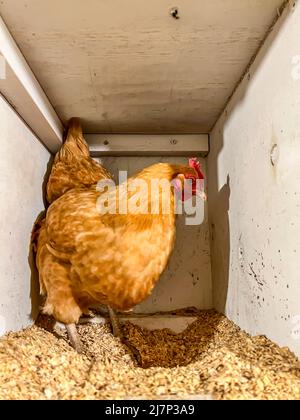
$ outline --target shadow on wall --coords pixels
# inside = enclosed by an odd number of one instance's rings
[[[38,272],[35,261],[35,251],[31,241],[30,243],[29,248],[28,262],[30,269],[31,273],[30,280],[30,291],[31,307],[31,311],[30,315],[33,320],[36,320],[40,310],[41,300],[40,292],[39,277]],[[49,161],[47,165],[47,169],[45,174],[42,185],[42,192],[45,209],[47,209],[48,205],[46,198],[46,191],[47,183],[49,178],[53,163],[53,156],[51,156]],[[43,219],[45,216],[45,211],[42,211],[38,216],[35,222],[33,227],[32,232],[33,233],[35,229]]]
[[[229,217],[230,195],[230,178],[228,174],[227,182],[218,193],[213,203],[216,209],[212,218],[211,219],[211,251],[213,255],[212,264],[213,283],[214,291],[214,307],[224,314],[226,305],[229,280],[230,254],[230,230]]]

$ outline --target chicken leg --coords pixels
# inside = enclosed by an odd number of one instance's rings
[[[110,306],[107,306],[114,336],[120,339],[122,343],[126,345],[135,358],[140,365],[141,362],[141,356],[138,350],[124,337],[117,314],[115,312]],[[82,353],[82,344],[79,336],[77,331],[76,324],[66,324],[66,328],[69,340],[71,345],[79,354]]]
[[[77,329],[75,324],[69,324],[65,326],[67,327],[66,328],[69,340],[71,344],[71,345],[79,354],[82,353],[82,344],[80,338],[78,334]]]
[[[119,320],[117,315],[113,309],[109,306],[107,306],[111,323],[112,327],[113,334],[114,336],[119,338],[123,344],[125,344],[132,354],[140,366],[141,362],[141,357],[140,353],[136,347],[135,347],[125,338],[121,328]]]
[[[121,340],[123,339],[123,335],[118,317],[114,310],[109,306],[107,306],[111,323],[113,334],[116,337],[120,338]]]

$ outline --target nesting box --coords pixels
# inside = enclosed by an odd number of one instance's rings
[[[148,330],[167,328],[179,333],[196,320],[198,311],[216,310],[251,336],[262,335],[300,356],[300,151],[299,147],[300,129],[300,7],[297,1],[269,0],[204,0],[200,2],[178,0],[175,5],[169,1],[128,1],[125,8],[122,0],[113,1],[3,0],[0,5],[0,83],[1,189],[0,334],[18,331],[33,324],[39,312],[39,292],[35,269],[29,246],[32,227],[38,215],[44,208],[43,193],[54,155],[62,145],[64,128],[71,117],[80,116],[92,156],[118,177],[119,171],[127,171],[131,175],[156,162],[186,162],[189,157],[197,156],[205,173],[208,200],[200,223],[188,226],[184,215],[178,217],[176,246],[168,265],[151,296],[137,307],[130,317],[133,323]],[[165,388],[157,395],[173,393]],[[47,390],[46,397],[52,397],[53,391]]]

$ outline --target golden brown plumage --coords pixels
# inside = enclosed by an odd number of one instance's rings
[[[161,189],[157,196],[148,191],[141,193],[139,201],[140,207],[147,210],[153,205],[158,209],[157,214],[142,214],[132,211],[127,214],[120,214],[118,201],[116,214],[100,214],[97,202],[102,193],[96,187],[96,183],[101,179],[111,178],[110,174],[100,165],[96,164],[89,156],[88,147],[83,137],[77,119],[72,121],[67,140],[56,157],[47,188],[48,199],[51,204],[47,211],[46,218],[41,221],[35,233],[36,253],[36,260],[40,278],[41,291],[46,297],[44,312],[54,316],[57,320],[67,324],[77,323],[82,313],[86,313],[92,304],[99,303],[121,310],[129,310],[149,296],[165,267],[174,246],[175,236],[174,189],[170,186],[167,194]],[[137,180],[143,180],[149,187],[153,179],[171,181],[175,178],[181,182],[188,175],[197,178],[197,171],[190,166],[164,164],[160,163],[145,169],[123,185],[116,188],[112,193],[119,192],[122,202],[125,190],[131,198],[130,186]],[[163,210],[169,199],[171,204],[170,211],[166,213]]]
[[[172,210],[167,214],[112,214],[100,215],[96,204],[100,194],[94,186],[88,189],[72,189],[53,203],[48,210],[45,225],[46,230],[45,235],[48,260],[44,262],[41,272],[45,269],[46,289],[51,289],[51,296],[48,294],[45,310],[64,323],[77,322],[82,311],[86,311],[89,305],[96,303],[108,304],[114,308],[122,310],[130,309],[149,296],[166,265],[174,245],[175,235],[175,215]],[[166,164],[157,164],[141,172],[138,177],[147,181],[158,178],[171,180],[180,171],[194,171],[190,168]],[[57,279],[62,277],[66,278],[66,290],[72,289],[66,305],[66,293],[61,297],[61,286]],[[174,195],[171,190],[171,203],[174,204]],[[160,200],[164,200],[165,195],[160,193]],[[148,203],[148,195],[143,199]],[[56,276],[52,270],[57,270]]]
[[[54,162],[47,185],[47,201],[51,203],[73,188],[86,188],[96,183],[102,179],[112,179],[111,174],[101,165],[91,159],[88,146],[83,136],[80,121],[77,117],[70,120],[66,141],[55,157]],[[46,222],[45,217],[43,214],[35,224],[32,236],[32,245],[36,255],[36,264],[39,272],[40,290],[42,295],[47,296],[47,300],[43,312],[51,314],[58,320],[63,320],[67,323],[71,322],[74,318],[78,318],[84,310],[79,309],[73,295],[75,284],[71,285],[70,266],[61,259],[55,258],[48,250],[48,243],[46,231]]]
[[[51,205],[48,211],[46,223],[49,250],[53,256],[70,264],[71,268],[71,280],[75,283],[74,294],[79,305],[81,296],[93,303],[97,302],[107,304],[121,310],[127,310],[133,307],[149,296],[155,284],[165,267],[174,245],[175,231],[175,216],[173,211],[166,215],[138,215],[128,214],[100,215],[95,204],[100,194],[94,187],[87,190],[78,189],[70,191]],[[155,165],[147,175],[158,176],[159,172],[167,171],[168,175],[172,177],[172,171],[170,165]]]
[[[80,121],[77,117],[70,120],[67,138],[61,149],[56,155],[49,179],[47,185],[47,201],[51,203],[71,189],[81,187],[88,187],[97,183],[100,179],[107,178],[111,179],[112,175],[101,165],[96,162],[91,158],[88,146],[83,136]]]

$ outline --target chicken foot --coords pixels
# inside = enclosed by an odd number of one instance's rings
[[[69,340],[71,344],[71,345],[79,354],[82,353],[82,344],[80,338],[78,334],[77,329],[75,324],[69,324],[65,326],[67,327],[66,328]]]
[[[127,347],[130,351],[140,366],[141,364],[141,357],[140,353],[137,348],[132,345],[129,341],[130,340],[126,339],[122,331],[121,327],[120,322],[117,315],[113,309],[109,306],[107,306],[111,323],[112,327],[113,335],[121,340],[122,343],[127,346]]]
[[[122,343],[127,346],[127,347],[134,357],[139,364],[141,364],[141,356],[139,351],[130,343],[128,339],[126,339],[122,331],[118,317],[114,310],[109,306],[107,306],[112,327],[113,335],[121,340]],[[79,354],[82,353],[82,344],[75,324],[66,324],[66,328],[69,340],[71,345]]]

